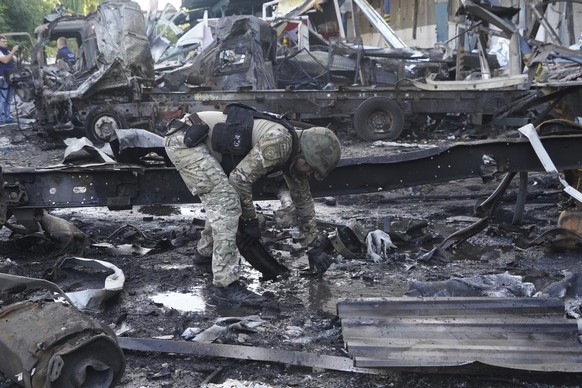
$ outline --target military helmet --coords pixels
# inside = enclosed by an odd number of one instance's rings
[[[302,131],[300,138],[301,151],[306,162],[314,171],[314,175],[317,180],[323,180],[338,163],[341,157],[340,144],[338,139],[334,133],[329,129],[324,127],[313,127]]]

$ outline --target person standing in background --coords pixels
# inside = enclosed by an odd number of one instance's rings
[[[57,60],[61,59],[65,62],[71,67],[75,64],[76,60],[75,55],[68,47],[67,41],[65,37],[61,37],[57,39],[57,47],[58,51],[56,57]]]
[[[8,124],[13,122],[11,115],[10,108],[13,98],[13,90],[6,77],[6,71],[15,67],[14,57],[20,49],[20,45],[15,45],[12,50],[8,50],[8,41],[6,36],[0,36],[0,76],[1,80],[0,85],[0,125]]]

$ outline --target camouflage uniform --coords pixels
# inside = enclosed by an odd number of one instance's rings
[[[285,166],[292,152],[292,137],[288,130],[281,125],[271,121],[259,119],[254,120],[252,135],[252,149],[227,177],[220,165],[222,155],[212,150],[211,143],[212,130],[215,124],[226,121],[227,116],[219,112],[198,112],[198,117],[210,126],[210,133],[206,141],[195,147],[187,148],[183,143],[184,132],[180,130],[166,137],[165,145],[168,155],[176,167],[185,183],[194,195],[198,195],[206,211],[207,221],[197,248],[199,253],[204,256],[212,256],[213,281],[216,286],[224,287],[238,279],[238,264],[241,256],[236,246],[236,234],[240,217],[251,219],[256,217],[252,196],[252,186],[255,181],[274,169]],[[302,174],[296,174],[292,166],[283,173],[296,209],[300,227],[307,242],[311,242],[317,235],[314,206],[309,184],[309,176]]]

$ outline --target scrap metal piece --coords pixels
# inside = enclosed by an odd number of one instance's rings
[[[497,27],[509,36],[516,33],[518,30],[516,25],[509,20],[500,16],[493,11],[493,7],[488,9],[477,4],[469,0],[461,0],[464,10],[471,15],[487,22],[488,23]],[[500,11],[512,16],[520,10],[516,8],[496,7]]]
[[[546,171],[555,175],[556,175],[560,182],[564,187],[564,191],[578,201],[582,203],[582,193],[571,186],[568,183],[559,173],[554,163],[542,143],[533,125],[529,124],[518,129],[520,133],[521,133],[528,138],[535,152]]]
[[[255,315],[240,317],[225,317],[217,319],[215,323],[210,327],[200,332],[193,337],[191,341],[199,343],[213,343],[224,332],[228,330],[237,331],[256,332],[255,328],[263,324],[264,322],[259,316]],[[181,338],[185,338],[183,334]]]
[[[380,34],[387,44],[388,44],[393,48],[407,48],[408,46],[399,38],[395,32],[385,20],[379,14],[367,1],[359,0],[353,0],[353,2],[362,12],[368,19],[371,24],[375,26]]]
[[[502,198],[516,174],[515,172],[510,172],[505,175],[500,183],[492,194],[475,208],[475,214],[480,217],[484,217],[493,218],[496,210]]]
[[[95,243],[90,246],[94,248],[106,250],[110,254],[116,256],[132,256],[134,257],[139,256],[143,256],[147,254],[153,250],[153,248],[146,248],[134,243],[132,244],[119,244],[119,245],[108,243]]]
[[[336,356],[332,356],[299,351],[294,351],[279,349],[273,349],[236,345],[189,342],[126,337],[120,337],[119,342],[122,349],[129,350],[185,354],[210,357],[222,357],[238,359],[283,363],[291,365],[326,369],[369,374],[388,374],[384,370],[372,368],[361,368],[353,366],[353,361],[349,358]]]
[[[448,261],[449,258],[446,252],[448,249],[458,245],[486,228],[490,222],[490,217],[483,217],[471,225],[455,232],[448,236],[439,244],[428,252],[420,255],[417,260],[425,262],[430,260],[436,257],[443,261]]]
[[[451,277],[450,279],[439,281],[418,281],[412,280],[409,285],[409,289],[405,296],[422,297],[466,297],[477,296],[500,297],[530,297],[535,293],[535,288],[534,284],[524,281],[522,276],[514,275],[506,273],[480,275],[467,277]]]
[[[278,1],[274,1],[263,4],[263,18],[267,17],[266,9],[270,6],[276,5],[276,14],[281,15],[285,18],[293,18],[306,13],[310,11],[322,11],[322,6],[327,0],[306,0],[302,1],[286,0],[280,0]]]
[[[582,371],[582,345],[578,340],[578,321],[564,318],[564,304],[558,298],[499,298],[477,297],[442,298],[368,298],[339,300],[337,310],[342,323],[342,333],[345,344],[357,367],[395,368],[406,367],[459,367],[477,362],[496,367],[534,371],[578,373]]]
[[[544,232],[538,236],[532,239],[525,238],[521,238],[516,241],[515,245],[522,249],[526,249],[532,246],[547,244],[556,249],[565,250],[580,250],[582,247],[582,236],[574,231],[564,228],[557,227],[559,228],[553,228]]]
[[[411,80],[410,82],[419,89],[430,91],[442,90],[443,91],[477,90],[502,89],[527,89],[527,84],[528,78],[527,74],[520,74],[506,77],[506,76],[485,79],[471,80],[463,80],[445,81],[435,80],[435,74],[424,78],[422,82]]]
[[[560,297],[564,302],[567,316],[578,319],[582,318],[582,274],[577,273],[565,272],[562,280],[552,283],[534,295],[536,297]]]
[[[0,310],[0,371],[15,383],[27,388],[47,388],[108,387],[113,386],[120,380],[125,368],[125,358],[116,340],[116,336],[108,326],[85,315],[72,306],[58,302],[42,299],[37,301],[25,301],[6,306]],[[0,274],[0,285],[13,291],[39,287],[62,294],[57,286],[49,282],[4,274]]]
[[[82,254],[89,243],[89,239],[87,235],[70,222],[59,217],[50,214],[43,210],[41,211],[35,211],[34,217],[34,221],[38,223],[46,236],[48,238],[59,245],[62,252],[66,251],[78,254]]]
[[[46,280],[19,276],[2,273],[0,273],[0,292],[18,293],[23,291],[41,288],[58,294],[65,299],[68,303],[73,304],[70,298],[55,284]]]
[[[556,44],[561,45],[562,43],[560,37],[557,35],[555,30],[544,16],[543,14],[545,11],[545,7],[543,7],[541,3],[532,2],[528,4],[532,12],[532,15],[536,18],[539,24],[544,27],[544,29],[548,34],[550,39]]]
[[[504,177],[494,192],[484,201],[475,208],[475,215],[482,217],[469,226],[453,233],[446,237],[443,241],[430,251],[421,255],[417,260],[424,261],[429,261],[434,257],[439,258],[444,261],[448,261],[447,249],[453,248],[485,229],[495,217],[495,212],[500,203],[503,196],[517,172],[507,172]],[[515,212],[522,211],[518,207]],[[517,205],[523,207],[525,203]]]
[[[149,46],[142,11],[138,3],[131,1],[110,1],[99,6],[96,11],[87,16],[87,20],[91,21],[97,37],[96,41],[99,51],[102,55],[99,60],[106,63],[120,59],[132,74],[152,80],[154,76],[154,70],[151,50]]]
[[[362,250],[363,246],[354,231],[348,226],[337,228],[327,236],[332,244],[335,250],[347,259],[356,259],[363,256]]]
[[[69,252],[75,254],[82,254],[84,250],[88,247],[88,236],[70,222],[50,214],[43,209],[13,209],[11,213],[17,221],[18,225],[6,223],[6,227],[12,230],[15,235],[21,235],[14,241],[19,244],[24,243],[23,247],[30,243],[31,239],[35,241],[43,243],[49,241],[58,248],[57,255],[65,252]]]
[[[80,309],[90,309],[99,308],[104,302],[120,293],[123,289],[125,280],[125,276],[122,270],[110,263],[104,261],[77,257],[70,257],[65,259],[60,263],[59,268],[64,269],[78,266],[88,268],[100,270],[108,270],[114,272],[107,276],[104,283],[104,287],[99,289],[87,289],[79,291],[74,291],[66,293],[76,307]]]

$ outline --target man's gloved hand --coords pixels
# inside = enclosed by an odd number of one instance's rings
[[[260,238],[260,227],[258,218],[254,218],[249,220],[245,220],[241,218],[239,224],[240,229],[243,234],[254,239],[259,240]]]
[[[315,270],[318,274],[320,279],[329,267],[334,261],[332,257],[329,255],[322,249],[318,247],[316,247],[307,251],[307,253],[310,269]]]

